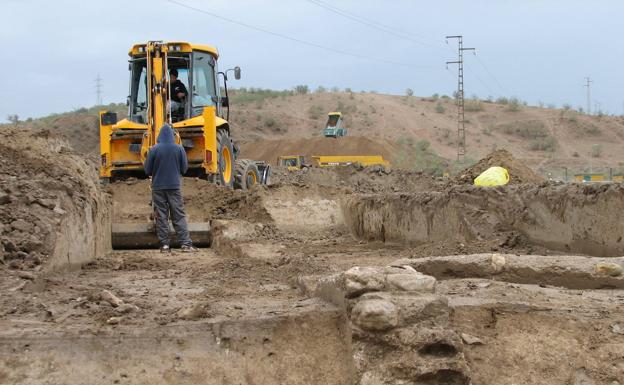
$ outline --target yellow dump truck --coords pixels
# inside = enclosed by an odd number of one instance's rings
[[[312,156],[313,161],[313,165],[319,167],[324,167],[345,166],[358,164],[364,166],[371,166],[378,165],[386,167],[390,165],[388,161],[384,160],[382,156],[378,155],[370,156],[353,156]]]

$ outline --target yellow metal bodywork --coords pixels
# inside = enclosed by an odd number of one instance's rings
[[[166,44],[168,51],[175,52],[182,52],[189,53],[193,51],[200,51],[209,53],[217,59],[219,55],[217,50],[214,46],[206,45],[202,45],[194,44],[186,42],[168,42],[164,44]],[[129,52],[130,56],[145,54],[147,47],[149,43],[145,44],[135,44]]]
[[[337,116],[341,117],[342,115],[342,113],[340,112],[330,112],[328,113],[328,117],[331,116]]]
[[[155,144],[161,127],[167,122],[167,114],[166,110],[168,83],[167,68],[165,68],[165,56],[170,48],[175,47],[172,52],[191,52],[196,50],[209,53],[217,59],[218,55],[216,48],[205,45],[198,45],[182,42],[149,42],[145,44],[138,44],[133,46],[129,53],[130,57],[143,56],[148,59],[148,70],[147,83],[148,97],[147,124],[142,124],[123,119],[113,125],[100,125],[100,151],[101,157],[100,178],[111,178],[115,172],[134,171],[141,171],[149,149]],[[201,115],[171,124],[176,132],[176,143],[192,141],[192,146],[185,146],[190,169],[202,169],[207,174],[216,174],[218,170],[218,158],[217,129],[221,127],[227,128],[228,122],[217,115],[216,106],[205,107]],[[102,121],[101,116],[105,112],[100,112],[100,124]]]
[[[602,174],[590,173],[586,173],[588,174],[576,174],[574,177],[576,182],[602,182],[606,180],[605,176]]]
[[[380,165],[386,167],[390,166],[389,162],[383,159],[383,157],[378,155],[372,156],[350,156],[313,156],[312,158],[315,166],[320,167],[327,167],[342,166],[354,164],[359,164],[363,166],[367,166]]]

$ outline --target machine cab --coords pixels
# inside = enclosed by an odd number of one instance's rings
[[[227,99],[221,97],[221,92],[217,76],[218,72],[217,63],[218,54],[215,48],[208,46],[196,46],[185,43],[168,43],[168,50],[165,67],[170,78],[168,94],[168,100],[172,123],[178,122],[200,116],[205,106],[215,106],[218,116],[223,117],[223,107],[227,107]],[[128,101],[129,108],[128,119],[134,123],[146,124],[148,119],[148,107],[149,100],[147,86],[147,56],[144,52],[144,46],[139,45],[132,48],[130,63],[130,91]]]

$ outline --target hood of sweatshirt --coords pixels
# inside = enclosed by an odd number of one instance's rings
[[[166,124],[161,127],[157,140],[157,143],[169,144],[170,143],[175,143],[174,132],[173,128],[168,124]]]

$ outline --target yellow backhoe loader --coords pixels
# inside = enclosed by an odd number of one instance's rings
[[[175,131],[176,142],[186,149],[189,166],[187,175],[201,177],[225,187],[246,189],[257,183],[267,183],[271,167],[263,162],[238,158],[238,149],[230,135],[229,119],[229,104],[227,92],[227,73],[233,71],[236,79],[240,78],[240,67],[220,72],[217,67],[218,52],[215,47],[181,42],[150,41],[145,44],[135,44],[129,52],[130,89],[127,101],[128,118],[118,121],[115,113],[101,111],[100,116],[100,177],[103,183],[129,176],[144,177],[143,164],[150,148],[155,144],[161,127],[166,123],[171,124]],[[155,235],[150,226],[123,224],[113,224],[113,248],[141,248],[157,246]],[[209,240],[209,223],[190,223],[189,228],[199,246]],[[177,79],[183,83],[186,89],[186,95],[172,95],[170,74],[177,74]],[[224,95],[220,94],[223,85]]]

